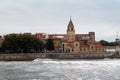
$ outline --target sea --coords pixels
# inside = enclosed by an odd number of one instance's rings
[[[120,80],[120,59],[96,59],[90,60],[88,59],[86,60],[82,59],[84,60],[79,59],[75,60],[66,60],[48,59],[36,59],[32,61],[1,61],[0,64],[0,80]]]

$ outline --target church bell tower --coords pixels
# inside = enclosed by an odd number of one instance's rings
[[[67,34],[66,38],[68,42],[72,42],[75,41],[75,31],[73,23],[71,19],[71,17],[68,25],[67,28]]]

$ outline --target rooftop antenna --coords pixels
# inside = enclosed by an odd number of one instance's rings
[[[116,42],[119,42],[118,33],[117,31],[116,36]]]
[[[71,20],[71,15],[70,17],[70,22]]]
[[[117,39],[118,37],[118,31],[116,37]]]

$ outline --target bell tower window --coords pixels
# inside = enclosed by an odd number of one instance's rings
[[[73,27],[70,29],[73,30]]]

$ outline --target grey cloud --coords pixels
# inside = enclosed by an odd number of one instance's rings
[[[77,28],[78,32],[86,32],[90,30],[91,30],[95,31],[99,33],[101,32],[103,27],[108,28],[109,28],[109,31],[112,32],[110,35],[113,36],[112,33],[113,33],[120,29],[119,26],[120,26],[119,21],[120,23],[120,1],[118,0],[0,0],[0,25],[0,29],[3,33],[20,31],[28,31],[26,30],[33,32],[33,30],[37,32],[39,31],[48,32],[54,33],[58,27],[63,31],[57,31],[58,33],[63,32],[65,33],[65,30],[67,25],[67,21],[69,21],[69,16],[73,16],[73,21]],[[10,27],[13,26],[11,30],[6,31],[5,28]],[[48,28],[52,28],[54,29],[50,31]],[[13,29],[15,28],[20,28],[16,30]],[[4,28],[1,27],[2,26],[4,26]],[[107,34],[107,31],[106,33],[103,34]],[[106,31],[104,30],[103,30],[104,32]],[[108,34],[107,36],[109,36]],[[109,39],[108,37],[107,39]],[[85,30],[86,29],[88,30]]]

